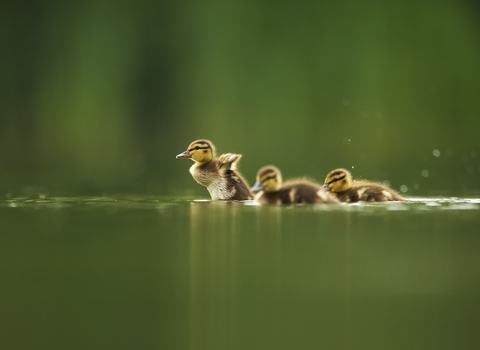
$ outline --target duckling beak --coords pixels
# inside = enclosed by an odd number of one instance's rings
[[[325,184],[321,187],[326,191],[330,191],[331,190],[328,184]]]
[[[176,158],[176,159],[187,158],[192,158],[188,150],[182,153],[177,155]]]
[[[250,190],[254,193],[256,193],[264,189],[264,188],[261,182],[259,181],[257,181]]]

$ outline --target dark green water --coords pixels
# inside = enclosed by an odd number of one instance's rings
[[[166,198],[71,198],[17,199],[0,201],[0,315],[0,348],[5,349],[479,349],[480,342],[480,199],[418,199],[405,204],[356,205],[335,207],[262,207],[237,203],[216,203]]]

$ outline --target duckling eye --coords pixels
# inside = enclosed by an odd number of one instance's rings
[[[198,150],[201,148],[198,146],[197,146],[193,149]]]
[[[276,175],[272,175],[268,176],[262,179],[261,182],[264,183],[262,182],[267,182],[269,180],[276,179]]]

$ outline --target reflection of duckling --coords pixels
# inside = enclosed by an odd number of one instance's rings
[[[337,169],[330,172],[327,176],[323,187],[335,194],[340,201],[345,202],[372,201],[403,201],[406,200],[395,191],[386,186],[379,183],[364,181],[352,181],[351,173],[345,169]]]
[[[215,158],[215,147],[209,140],[198,140],[191,143],[186,151],[176,156],[176,158],[191,158],[196,163],[190,168],[190,172],[197,183],[206,186],[211,196],[212,200],[248,200],[253,199],[253,195],[250,191],[248,184],[241,175],[235,170],[242,155],[227,153]]]
[[[337,199],[326,191],[318,184],[305,180],[289,181],[282,185],[282,179],[280,170],[273,166],[265,166],[258,171],[257,176],[257,181],[252,189],[252,192],[258,192],[255,197],[255,200],[263,204],[294,204],[307,203],[311,204],[316,203],[340,203]]]

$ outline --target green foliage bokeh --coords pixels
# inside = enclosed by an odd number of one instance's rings
[[[306,176],[321,181],[329,170],[339,167],[351,168],[353,176],[388,182],[395,188],[408,188],[406,195],[476,195],[480,193],[480,149],[478,140],[480,100],[480,12],[475,2],[450,0],[394,3],[372,0],[364,2],[288,1],[135,2],[106,0],[61,2],[52,0],[43,2],[11,1],[0,4],[1,39],[0,190],[14,195],[29,192],[93,194],[110,192],[185,195],[206,195],[206,190],[195,184],[188,173],[189,161],[174,159],[193,139],[206,138],[214,142],[219,152],[243,153],[241,170],[252,184],[258,167],[275,163],[283,172],[284,178]]]

